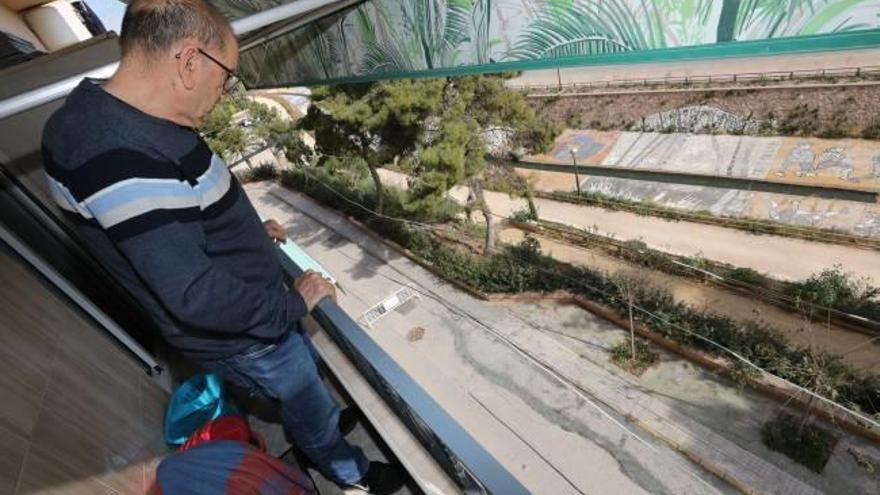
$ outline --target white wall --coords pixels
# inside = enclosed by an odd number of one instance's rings
[[[4,5],[0,4],[0,30],[7,32],[30,42],[39,50],[46,51],[46,49],[37,36],[30,30],[25,22],[14,12]]]
[[[22,15],[27,23],[33,31],[50,51],[55,51],[88,39],[93,37],[81,20],[72,6],[64,0],[59,0],[26,10]]]

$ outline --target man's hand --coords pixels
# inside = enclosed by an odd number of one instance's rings
[[[286,241],[287,237],[286,231],[275,219],[271,219],[264,222],[263,223],[267,233],[272,240],[277,243],[282,243]]]
[[[317,272],[309,270],[294,281],[294,290],[300,293],[304,300],[309,314],[317,304],[326,297],[329,297],[336,301],[336,291],[334,286],[326,280]]]

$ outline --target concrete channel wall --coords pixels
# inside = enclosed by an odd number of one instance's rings
[[[880,191],[880,142],[860,139],[828,139],[789,137],[764,137],[724,135],[576,130],[567,130],[557,140],[552,150],[546,154],[528,157],[528,161],[571,166],[573,148],[579,165],[596,165],[626,169],[674,172],[781,181],[793,184],[876,191]],[[717,215],[773,220],[786,223],[832,229],[872,237],[880,237],[880,205],[860,202],[692,185],[685,185],[619,178],[582,176],[582,190],[602,193],[624,199],[653,202],[661,205],[689,210],[706,210]],[[537,175],[540,190],[574,190],[574,182],[568,174],[548,172],[521,172]]]

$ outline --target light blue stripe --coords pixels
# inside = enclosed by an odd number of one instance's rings
[[[53,196],[53,198],[60,208],[77,213],[87,219],[91,219],[94,217],[79,203],[78,203],[66,186],[56,180],[47,174],[46,176],[49,189]]]
[[[208,192],[219,184],[223,166],[218,164],[212,158],[212,162],[207,172],[200,177],[196,186],[194,189],[202,196],[205,196]]]
[[[223,175],[229,173],[223,160],[216,155],[212,155],[211,164],[207,172],[199,178],[198,183],[194,189],[199,196],[202,209],[206,209],[221,198],[227,192],[229,185],[229,181]],[[224,186],[226,190],[220,191]]]
[[[120,186],[109,186],[117,188],[109,192],[102,194],[94,200],[86,199],[85,203],[94,216],[101,217],[109,214],[116,209],[137,201],[151,200],[161,203],[162,199],[194,197],[192,188],[187,183],[176,181],[171,181],[160,183],[151,183],[136,180],[130,183]]]
[[[209,168],[199,177],[197,185],[193,187],[186,182],[174,179],[162,179],[134,178],[109,186],[86,199],[78,209],[88,211],[106,227],[114,225],[148,212],[159,209],[176,209],[199,207],[203,210],[221,198],[226,191],[220,189],[229,187],[229,181],[224,179],[223,173],[229,174],[222,160],[213,154]]]

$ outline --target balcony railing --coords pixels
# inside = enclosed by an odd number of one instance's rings
[[[542,93],[565,94],[609,90],[648,90],[660,88],[672,88],[695,89],[711,88],[717,85],[742,85],[746,89],[752,86],[771,83],[778,84],[792,83],[825,82],[831,86],[836,83],[825,81],[843,79],[864,79],[874,81],[880,79],[880,66],[861,66],[859,67],[844,67],[778,71],[701,75],[656,77],[617,79],[549,84],[521,84],[511,83],[509,87],[535,94]]]
[[[325,299],[316,306],[311,315],[376,391],[385,401],[409,430],[464,493],[527,494],[528,490],[430,396],[411,376],[368,335],[364,329],[332,300]],[[303,274],[303,270],[286,254],[279,248],[278,252],[284,270],[289,282]]]

